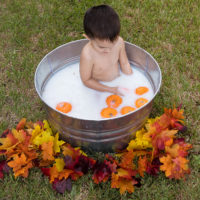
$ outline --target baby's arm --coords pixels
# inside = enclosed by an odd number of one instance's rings
[[[93,64],[92,59],[89,55],[88,52],[83,50],[81,54],[80,61],[80,76],[83,83],[83,84],[92,89],[104,92],[108,92],[120,95],[123,95],[118,91],[118,87],[111,87],[104,85],[100,83],[96,80],[92,78],[92,74]]]
[[[120,47],[119,61],[122,72],[126,74],[132,74],[132,69],[128,61],[127,54],[126,56],[125,46],[124,42],[122,38],[120,38],[120,43],[121,49]]]

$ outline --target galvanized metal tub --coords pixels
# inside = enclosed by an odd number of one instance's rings
[[[47,113],[47,118],[52,128],[60,133],[61,138],[67,141],[73,146],[78,146],[87,151],[92,151],[113,152],[125,148],[130,140],[134,137],[134,133],[143,126],[150,113],[152,108],[153,100],[159,91],[162,78],[161,71],[157,62],[150,54],[143,49],[133,44],[126,42],[125,43],[126,50],[129,61],[140,70],[141,70],[151,83],[154,93],[153,99],[142,107],[128,114],[110,119],[96,120],[87,120],[75,118],[66,115],[49,106],[43,99],[42,95],[46,82],[60,69],[65,65],[72,62],[77,61],[80,59],[81,50],[88,41],[89,40],[83,39],[81,40],[73,41],[58,47],[46,55],[41,61],[37,67],[35,74],[35,88],[40,98],[45,105]]]

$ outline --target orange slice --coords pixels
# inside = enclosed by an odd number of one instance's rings
[[[113,117],[117,115],[117,110],[113,108],[109,107],[102,109],[101,114],[102,117],[105,118],[109,118]]]
[[[148,100],[144,98],[140,98],[136,100],[135,104],[137,108],[139,108],[148,102]]]
[[[138,87],[137,89],[136,87],[135,93],[138,95],[142,95],[150,90],[146,87]]]
[[[116,95],[111,95],[107,97],[106,102],[108,106],[108,107],[117,108],[122,102],[122,98],[120,96]]]
[[[125,106],[121,108],[123,109],[120,110],[120,112],[122,115],[126,114],[135,110],[136,109],[130,106]]]
[[[67,113],[71,111],[72,107],[72,105],[70,103],[66,102],[61,102],[57,104],[56,109],[64,113]]]

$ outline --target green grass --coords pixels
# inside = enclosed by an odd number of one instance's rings
[[[200,177],[199,173],[200,169],[200,157],[199,153],[200,145],[200,62],[199,56],[200,8],[198,0],[154,0],[150,1],[146,0],[141,1],[125,0],[126,1],[116,0],[101,1],[55,0],[26,1],[18,0],[0,0],[0,108],[1,112],[0,119],[0,133],[7,128],[12,128],[23,117],[33,121],[41,119],[45,119],[46,115],[42,104],[34,88],[34,73],[39,62],[46,54],[58,46],[73,40],[81,39],[83,33],[82,20],[86,9],[94,5],[106,3],[112,6],[119,14],[121,21],[121,35],[125,40],[135,44],[143,48],[153,55],[161,67],[163,79],[160,92],[155,99],[152,114],[152,116],[159,116],[163,111],[163,107],[169,108],[182,103],[185,111],[186,123],[188,127],[188,131],[183,135],[194,147],[189,157],[190,163],[191,173],[185,181],[173,181],[165,178],[163,174],[157,177],[144,176],[142,188],[136,188],[134,194],[127,194],[120,196],[119,191],[110,188],[110,183],[97,185],[92,183],[90,175],[81,178],[76,182],[74,182],[72,192],[61,195],[56,194],[52,189],[47,179],[43,178],[40,172],[37,169],[31,170],[29,179],[15,178],[10,174],[5,177],[4,181],[0,181],[0,199],[4,200],[25,199],[29,200],[33,199],[42,200],[47,199],[51,200],[56,199],[82,199],[129,200],[133,199],[142,200],[195,200],[199,199],[200,193]]]

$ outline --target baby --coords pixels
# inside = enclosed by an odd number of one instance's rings
[[[111,81],[120,75],[120,68],[123,73],[128,74],[132,74],[132,69],[130,65],[125,51],[125,47],[124,40],[119,36],[120,30],[120,23],[119,18],[117,14],[110,6],[106,5],[101,5],[99,6],[95,6],[87,10],[87,11],[84,17],[84,29],[85,33],[84,35],[89,41],[84,47],[81,53],[80,62],[80,75],[82,82],[88,87],[100,91],[113,93],[119,95],[123,95],[118,87],[110,87],[105,85],[100,82],[103,81]]]

